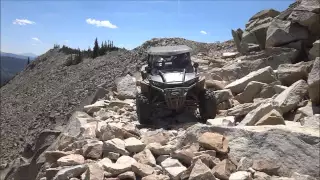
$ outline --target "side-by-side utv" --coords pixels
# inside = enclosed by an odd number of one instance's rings
[[[192,64],[190,55],[191,49],[190,47],[183,45],[173,46],[152,47],[147,51],[148,55],[147,64],[141,69],[142,80],[140,84],[141,88],[141,93],[138,93],[136,99],[137,113],[140,124],[151,124],[150,116],[156,106],[157,107],[167,108],[177,112],[181,111],[186,107],[198,107],[200,114],[202,123],[203,122],[216,116],[216,100],[213,91],[205,89],[205,79],[200,77],[198,71],[198,63]]]

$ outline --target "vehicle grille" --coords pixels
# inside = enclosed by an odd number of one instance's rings
[[[175,89],[177,88],[166,88],[164,91],[165,96],[165,100],[167,105],[169,109],[179,109],[183,107],[186,99],[186,95],[187,89],[181,88]]]

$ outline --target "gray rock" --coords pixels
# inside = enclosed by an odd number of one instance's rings
[[[136,176],[134,172],[130,171],[123,173],[119,175],[118,176],[119,179],[122,180],[136,180]]]
[[[285,123],[284,118],[283,118],[281,113],[280,113],[276,110],[272,110],[264,116],[259,120],[257,121],[259,122],[255,123],[256,126],[263,125],[278,125],[282,124],[285,125]]]
[[[57,164],[60,166],[71,166],[84,164],[84,160],[85,160],[83,156],[78,154],[69,154],[71,155],[64,156],[60,158],[57,160]]]
[[[214,180],[216,179],[211,170],[199,159],[200,160],[197,160],[193,166],[192,170],[189,177],[189,180],[207,179]]]
[[[133,157],[136,161],[140,163],[145,164],[152,166],[155,166],[156,165],[156,161],[155,158],[149,149],[144,149],[144,150],[134,155]]]
[[[262,104],[255,109],[249,112],[239,124],[239,126],[252,126],[256,124],[259,120],[265,116],[265,115],[273,110],[276,110],[282,112],[279,109],[278,104],[274,102],[270,102],[268,103]]]
[[[274,100],[274,101],[278,103],[282,112],[282,113],[286,113],[296,108],[297,108],[298,103],[302,100],[307,93],[308,85],[305,80],[299,80],[293,84],[284,91],[277,96]]]
[[[312,35],[316,36],[319,35],[320,26],[318,22],[319,22],[319,14],[320,2],[316,0],[301,0],[301,1],[297,7],[295,7],[288,18],[289,20],[300,24],[308,28]]]
[[[309,72],[308,81],[308,90],[311,101],[315,104],[320,104],[320,57],[318,57],[314,62],[313,67],[310,73]]]
[[[320,126],[320,114],[316,114],[310,117],[306,117],[303,119],[301,124],[304,126],[314,128],[319,128]]]
[[[253,160],[253,163],[252,168],[257,171],[266,173],[266,174],[270,175],[274,175],[278,176],[279,174],[278,170],[279,172],[280,165],[278,165],[276,159],[272,160],[271,159],[267,159],[261,158],[263,159],[259,159]]]
[[[243,91],[248,84],[252,81],[256,81],[266,83],[270,83],[276,81],[276,78],[271,67],[267,66],[269,67],[266,67],[250,73],[246,76],[233,82],[229,84],[224,88],[229,89],[234,93],[237,94],[243,92]]]
[[[315,114],[320,114],[320,106],[317,106],[312,103],[313,102],[308,102],[304,107],[298,108],[297,113],[297,114],[301,114],[303,117],[312,116]]]
[[[309,36],[308,31],[308,29],[298,24],[288,21],[282,20],[275,18],[271,23],[267,31],[266,42],[266,47],[272,47],[279,46],[300,40],[307,40]]]
[[[225,159],[219,163],[213,168],[214,174],[214,176],[220,179],[224,180],[228,180],[231,174],[236,171],[236,166],[233,162],[228,159]]]
[[[152,174],[156,172],[155,171],[154,168],[148,165],[139,163],[138,162],[133,164],[132,165],[132,170],[133,172],[141,177],[144,177]]]
[[[237,170],[238,171],[247,171],[251,166],[252,168],[253,163],[251,159],[244,157],[242,157],[238,163]]]
[[[101,141],[93,141],[89,143],[84,146],[83,146],[82,150],[84,157],[94,159],[100,159],[102,155],[103,151],[103,142]]]
[[[86,165],[76,165],[78,166],[67,167],[60,170],[58,172],[53,179],[54,180],[65,180],[69,179],[73,177],[78,177],[85,172],[88,168],[88,166]]]
[[[45,155],[46,162],[53,163],[55,162],[60,158],[67,155],[71,154],[70,152],[58,151],[48,151],[44,152],[44,157]]]
[[[274,89],[276,93],[277,94],[279,94],[288,88],[285,86],[280,85],[276,85],[275,84]]]
[[[88,164],[88,170],[85,172],[84,177],[83,179],[88,180],[100,180],[104,178],[104,169],[101,167],[96,163],[90,163],[92,164]]]
[[[97,164],[101,167],[103,167],[104,164],[110,164],[113,162],[108,158],[104,158],[100,160],[100,162],[99,160]]]
[[[226,89],[222,90],[214,91],[215,95],[217,102],[216,100],[217,104],[218,104],[224,101],[226,101],[232,98],[233,98],[232,92],[228,89]]]
[[[248,103],[240,104],[230,109],[228,109],[227,114],[227,115],[231,116],[235,116],[237,118],[247,115],[249,112],[255,109],[260,106],[260,105],[265,102],[260,101],[262,102],[250,103]],[[266,101],[265,103],[267,103]]]
[[[73,137],[77,137],[81,135],[82,131],[81,128],[89,121],[93,119],[93,118],[84,112],[79,111],[75,111],[77,112],[74,112],[69,120],[69,122],[64,132],[66,133],[66,135]]]
[[[268,17],[274,18],[275,17],[279,15],[280,13],[280,12],[273,9],[267,9],[260,11],[250,18],[249,21],[251,21],[257,19],[262,19]]]
[[[131,99],[135,98],[136,92],[137,94],[136,83],[135,78],[130,76],[131,75],[126,75],[125,77],[117,78],[116,81],[116,86],[118,94],[118,98],[121,99]]]
[[[292,174],[291,177],[292,178],[294,178],[296,180],[316,180],[316,178],[314,178],[308,175],[300,174],[296,172]]]
[[[97,112],[102,108],[106,107],[107,103],[103,100],[99,100],[101,101],[98,101],[92,104],[84,106],[83,110],[87,113],[90,114],[94,114],[92,113]]]
[[[150,149],[151,152],[156,155],[168,155],[174,151],[176,147],[175,146],[170,144],[166,145],[164,145],[164,146],[159,143],[151,143],[147,145],[147,148]]]
[[[224,134],[229,141],[230,150],[229,155],[233,157],[238,161],[243,157],[245,157],[251,160],[260,160],[258,159],[274,160],[279,166],[278,173],[279,175],[288,177],[294,172],[308,175],[319,178],[319,160],[320,158],[318,144],[319,146],[319,131],[316,129],[305,127],[288,127],[283,125],[263,126],[247,126],[225,127],[216,127],[197,124],[187,129],[186,133],[179,141],[179,147],[180,147],[197,142],[197,139],[205,132],[214,132]]]
[[[136,138],[132,137],[124,140],[125,144],[125,148],[130,152],[133,153],[137,153],[142,151],[146,146],[145,144]]]
[[[280,81],[281,81],[282,85],[289,86],[299,80],[307,80],[308,76],[309,71],[310,72],[312,65],[310,62],[299,62],[301,63],[291,64],[283,64],[278,67],[277,72],[277,76]]]
[[[172,154],[171,152],[171,157],[174,158],[178,159],[181,162],[187,165],[191,165],[191,162],[194,156],[195,156],[194,152],[197,152],[199,150],[199,146],[198,144],[196,145],[184,147],[175,151]]]
[[[121,156],[117,161],[116,163],[104,163],[103,166],[106,171],[110,173],[111,173],[112,176],[116,176],[125,172],[130,171],[131,171],[132,167],[133,164],[136,163],[136,160],[128,156]]]
[[[320,57],[320,49],[319,51],[320,47],[320,40],[318,40],[313,43],[313,47],[310,49],[309,54],[311,57],[311,59],[315,59],[316,57]]]
[[[180,177],[182,174],[184,172],[188,169],[180,163],[177,159],[167,158],[167,159],[162,162],[161,161],[161,166],[164,168],[165,172],[169,175],[171,179],[178,180],[180,179]]]
[[[129,155],[129,153],[125,148],[125,142],[122,140],[117,138],[113,138],[115,139],[109,140],[104,142],[103,147],[104,152],[113,152],[118,153],[122,155]]]
[[[229,178],[229,180],[252,180],[251,173],[246,171],[237,171],[239,172],[232,173]]]
[[[221,117],[213,119],[208,119],[206,123],[206,124],[214,126],[234,126],[235,124],[235,117],[233,116],[228,116],[226,117]]]
[[[166,175],[158,174],[160,175],[154,174],[147,176],[142,178],[141,180],[170,180],[170,177]]]
[[[270,180],[271,178],[269,175],[263,172],[255,172],[254,175],[254,180]]]
[[[114,161],[116,161],[120,156],[120,154],[118,153],[111,152],[107,152],[107,154],[104,154],[104,157],[106,157]]]
[[[237,95],[235,98],[237,100],[242,104],[243,103],[247,103],[252,102],[255,96],[260,93],[264,85],[268,85],[267,84],[255,81],[252,81],[248,83],[248,84],[245,88],[243,92]]]

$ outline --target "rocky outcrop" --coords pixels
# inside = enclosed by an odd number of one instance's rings
[[[272,9],[264,10],[259,12],[252,17],[246,25],[245,29],[242,33],[242,30],[232,31],[235,43],[239,52],[243,54],[248,54],[251,50],[248,48],[250,44],[259,44],[260,49],[263,49],[273,47],[287,47],[297,49],[299,54],[290,62],[295,63],[306,60],[309,58],[313,59],[318,56],[317,43],[315,43],[312,51],[308,52],[313,42],[320,38],[320,27],[319,22],[320,18],[319,9],[319,1],[315,0],[301,0],[290,5],[289,8],[282,12],[279,12]]]
[[[320,58],[318,57],[314,62],[313,67],[310,73],[309,72],[308,81],[308,89],[309,95],[311,99],[311,101],[315,103],[316,104],[320,104],[320,69]]]
[[[317,143],[318,143],[317,139],[319,138],[318,130],[301,127],[295,128],[282,125],[270,126],[254,126],[232,127],[215,127],[204,125],[196,125],[189,128],[186,133],[181,139],[180,146],[197,142],[197,139],[204,133],[222,133],[229,141],[229,146],[230,150],[229,155],[233,157],[238,161],[243,157],[245,157],[252,162],[258,160],[263,163],[272,162],[271,168],[278,168],[273,170],[272,174],[268,171],[264,171],[270,175],[284,176],[289,177],[295,172],[308,175],[315,177],[319,177],[318,171],[319,167],[319,151]],[[261,165],[259,170],[263,170]]]
[[[271,67],[267,67],[262,69],[261,69],[251,73],[244,77],[227,85],[225,88],[226,89],[230,89],[233,93],[237,94],[243,92],[243,91],[248,84],[252,81],[255,81],[265,83],[271,83],[277,80],[276,79],[276,78]]]

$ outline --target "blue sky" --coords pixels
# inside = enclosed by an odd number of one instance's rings
[[[100,40],[113,40],[116,45],[130,49],[140,45],[145,41],[155,37],[179,37],[204,42],[226,41],[232,38],[230,29],[243,28],[248,21],[248,19],[260,10],[272,8],[281,11],[285,9],[296,0],[257,0],[253,1],[237,0],[226,0],[222,1],[212,0],[203,1],[189,0],[176,0],[154,1],[141,0],[139,1],[123,1],[119,0],[109,1],[73,1],[69,0],[65,1],[60,0],[54,1],[17,1],[1,0],[1,51],[16,53],[34,53],[38,55],[43,53],[52,48],[54,43],[63,44],[76,48],[86,49],[90,46],[92,47],[95,36]]]

